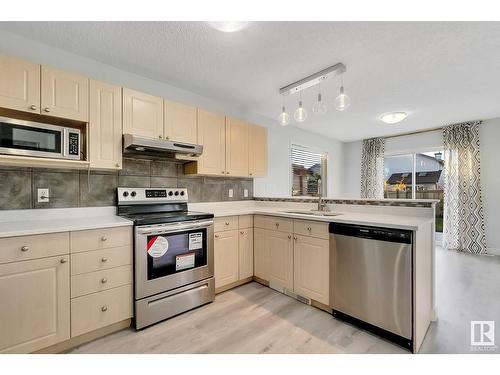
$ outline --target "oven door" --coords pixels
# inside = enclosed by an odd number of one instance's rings
[[[64,128],[59,126],[12,119],[0,117],[0,153],[15,155],[55,158],[64,158]]]
[[[213,276],[213,220],[204,220],[200,221],[189,221],[157,225],[137,226],[135,230],[135,298],[139,299],[187,285]]]

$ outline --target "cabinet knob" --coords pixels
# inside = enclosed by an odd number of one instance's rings
[[[108,308],[105,304],[104,306],[101,307],[101,311],[104,312],[106,312]]]
[[[288,234],[288,238],[290,241],[292,236],[290,234],[289,236]]]
[[[22,246],[21,249],[21,251],[25,252],[29,250],[29,247],[27,246]]]
[[[108,259],[106,257],[102,257],[101,260],[102,262],[106,262]]]
[[[170,139],[169,136],[166,136],[165,139],[168,140]]]
[[[225,174],[225,171],[222,171],[221,174]]]
[[[60,261],[60,263],[64,264],[65,263],[68,261],[64,258],[63,257]]]
[[[294,236],[294,240],[297,241],[297,238],[298,237]]]
[[[213,237],[218,238],[219,238],[219,234],[218,236],[217,234]]]
[[[244,231],[240,231],[240,234],[243,235],[244,233]]]
[[[312,229],[311,227],[307,227],[307,229],[310,233]]]
[[[108,283],[106,282],[108,281],[107,278],[102,278],[101,281],[102,284]]]
[[[120,163],[116,163],[116,167],[119,168],[120,168]]]
[[[226,174],[231,174],[228,172],[226,172]]]
[[[44,110],[44,111],[48,113],[49,111],[50,113],[50,108],[49,107],[45,107]]]
[[[162,139],[164,137],[161,135],[159,135],[159,139]]]
[[[102,236],[101,239],[101,241],[104,241],[102,242],[107,241],[107,237],[106,236]]]
[[[230,223],[229,222],[225,222],[225,224],[227,227]]]
[[[249,176],[252,176],[254,174],[250,173],[249,172]]]
[[[279,223],[275,223],[276,227],[278,228],[279,227]]]
[[[37,106],[35,105],[31,105],[30,108],[32,110],[37,110]]]

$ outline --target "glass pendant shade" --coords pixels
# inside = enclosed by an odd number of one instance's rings
[[[318,93],[318,99],[316,103],[314,104],[312,109],[313,113],[318,114],[325,114],[327,111],[327,107],[323,102],[321,93]]]
[[[350,100],[349,96],[344,93],[344,88],[342,85],[340,89],[340,94],[336,97],[335,102],[335,106],[336,110],[341,111],[343,111],[348,108],[350,104]]]
[[[306,120],[307,116],[307,112],[304,107],[303,109],[302,102],[303,101],[299,101],[299,106],[294,113],[294,117],[297,122],[303,122]]]
[[[278,121],[281,126],[287,126],[290,122],[290,117],[286,111],[284,106],[283,105],[281,114],[278,117]]]

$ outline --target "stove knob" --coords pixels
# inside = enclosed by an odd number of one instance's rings
[[[129,193],[126,191],[123,192],[123,197],[128,197]]]
[[[168,194],[170,196],[174,195],[173,194],[173,191],[169,191]]]
[[[183,192],[182,190],[180,193],[181,196],[184,196],[185,194],[184,190]]]
[[[175,196],[178,196],[179,195],[179,191],[175,191]]]
[[[134,191],[131,192],[131,197],[135,197],[136,196],[136,192]]]

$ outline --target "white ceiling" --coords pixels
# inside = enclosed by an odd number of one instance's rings
[[[317,93],[315,87],[305,91],[303,101],[310,113],[306,123],[292,125],[324,135],[346,141],[418,130],[460,121],[500,117],[500,23],[390,22],[254,22],[245,30],[235,33],[223,33],[212,29],[202,22],[2,22],[0,27],[8,31],[151,78],[275,119],[280,111],[282,98],[278,93],[279,88],[333,64],[343,62],[347,67],[344,86],[352,101],[351,107],[343,113],[333,110],[333,101],[338,91],[338,81],[332,80],[323,84],[323,98],[330,107],[325,116],[315,116],[310,109]],[[399,125],[386,125],[377,120],[380,114],[388,111],[407,111],[411,115]],[[297,104],[298,96],[287,97],[287,107],[293,112]]]

